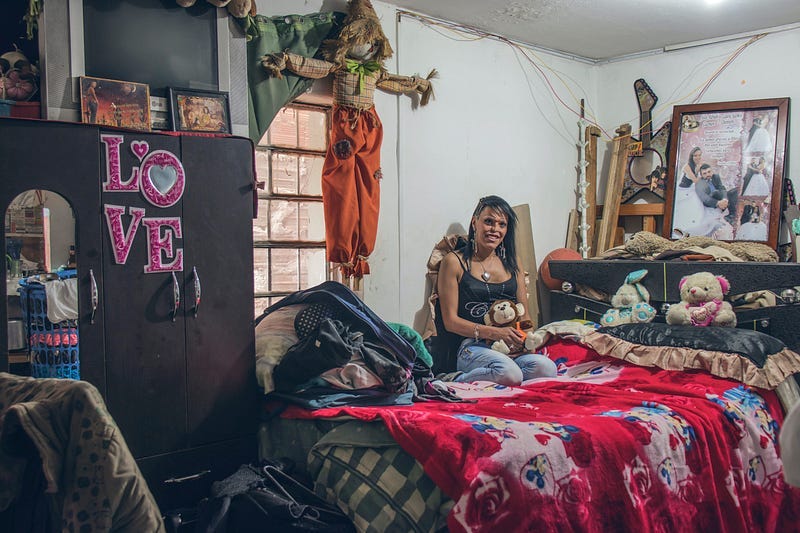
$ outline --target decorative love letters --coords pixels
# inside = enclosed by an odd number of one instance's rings
[[[166,150],[151,150],[147,141],[135,140],[130,143],[130,148],[140,165],[132,167],[128,178],[123,181],[121,165],[120,148],[124,141],[123,135],[103,134],[101,138],[106,154],[106,178],[103,184],[103,192],[140,192],[149,203],[158,208],[170,207],[180,201],[185,188],[186,177],[182,163],[176,155]],[[104,213],[116,264],[125,264],[140,226],[145,226],[148,251],[148,261],[144,268],[145,273],[183,271],[183,249],[173,247],[173,239],[182,239],[181,217],[146,217],[145,208],[105,204]],[[123,227],[123,215],[127,212],[131,219],[127,229]]]

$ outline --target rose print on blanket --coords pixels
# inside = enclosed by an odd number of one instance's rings
[[[454,506],[451,517],[456,524],[464,531],[470,532],[487,531],[513,531],[518,524],[517,508],[512,503],[521,501],[525,497],[522,493],[521,488],[509,473],[499,465],[495,465],[489,461],[485,461],[484,469],[479,472],[473,479],[466,492]]]
[[[634,506],[638,508],[642,507],[649,500],[649,495],[652,485],[652,481],[648,467],[637,455],[631,463],[626,465],[623,472],[624,479],[626,483],[625,487],[629,497]]]
[[[410,406],[341,408],[303,412],[306,418],[346,414],[364,420],[382,419],[398,443],[425,466],[426,473],[455,502],[447,522],[452,532],[579,531],[595,532],[620,531],[677,533],[703,531],[796,531],[800,518],[800,493],[786,489],[776,449],[777,426],[769,415],[781,406],[774,392],[738,387],[738,383],[697,371],[679,372],[630,365],[588,352],[586,348],[572,344],[551,348],[552,359],[563,359],[568,372],[554,379],[517,387],[495,388],[489,384],[451,384],[469,393],[475,402],[438,405],[423,401]]]

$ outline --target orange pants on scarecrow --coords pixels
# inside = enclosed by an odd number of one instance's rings
[[[374,107],[364,110],[336,105],[333,112],[330,141],[323,168],[322,179],[322,189],[326,231],[326,241],[328,261],[341,264],[342,276],[360,278],[370,273],[367,260],[375,246],[380,203],[380,152],[383,134],[382,125]]]

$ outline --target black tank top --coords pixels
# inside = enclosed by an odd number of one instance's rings
[[[483,318],[491,304],[496,300],[507,299],[516,303],[517,279],[514,274],[508,281],[496,283],[490,283],[476,278],[469,272],[461,258],[457,256],[464,272],[459,283],[458,316],[471,322],[484,324]]]

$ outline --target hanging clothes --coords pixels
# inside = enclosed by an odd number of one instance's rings
[[[400,403],[410,403],[413,394],[412,371],[417,354],[413,346],[370,309],[346,286],[338,282],[328,281],[314,287],[296,292],[267,308],[256,323],[269,314],[285,306],[299,303],[316,304],[326,304],[336,310],[336,319],[323,318],[320,323],[326,323],[322,339],[316,334],[308,337],[310,345],[324,346],[325,354],[311,354],[306,350],[295,350],[294,357],[287,354],[289,366],[281,371],[282,361],[275,370],[276,389],[287,390],[292,387],[278,386],[279,375],[288,369],[290,384],[295,385],[310,380],[323,371],[344,364],[355,349],[359,352],[368,366],[382,381],[384,386],[378,389],[363,389],[344,391],[333,387],[321,380],[320,386],[311,386],[300,392],[270,393],[271,397],[284,399],[313,409],[334,405],[388,405]],[[303,368],[304,353],[309,368]],[[347,328],[342,328],[340,324],[347,324]]]
[[[323,166],[322,185],[323,200],[326,228],[326,241],[328,260],[342,265],[343,276],[360,278],[370,273],[367,259],[375,247],[380,206],[380,152],[383,135],[382,125],[374,107],[364,110],[336,105],[332,119],[330,143]]]

